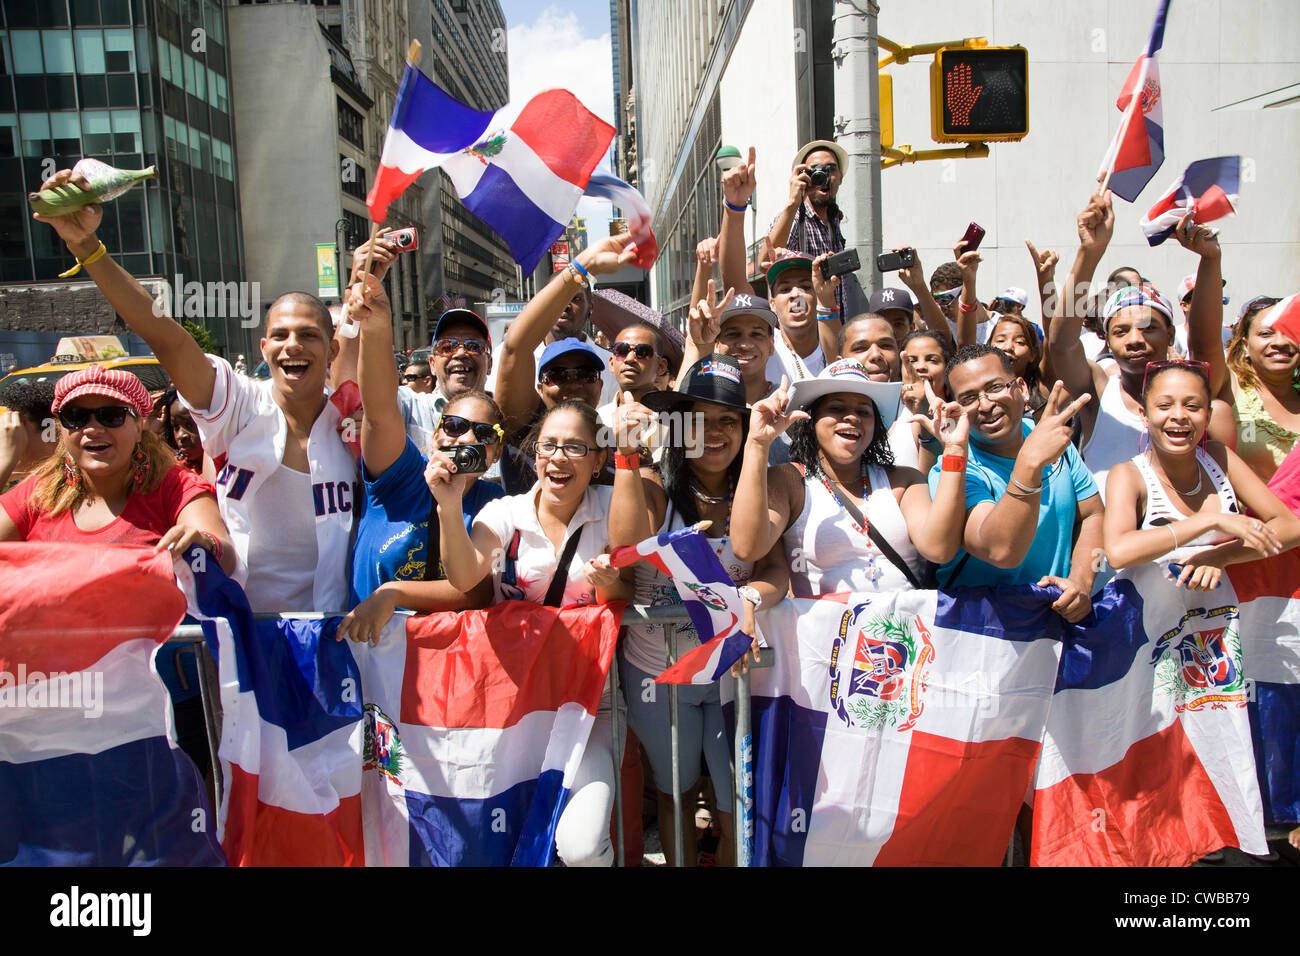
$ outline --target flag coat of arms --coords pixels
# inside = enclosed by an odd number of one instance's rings
[[[184,600],[174,584],[172,556],[136,547],[104,548],[82,544],[4,543],[0,545],[0,803],[0,865],[36,866],[223,865],[226,861],[213,836],[216,827],[197,768],[176,745],[168,693],[150,662],[184,615]],[[112,609],[112,626],[106,626],[105,608]]]
[[[616,130],[586,109],[571,92],[559,89],[544,91],[520,106],[508,105],[492,113],[475,110],[456,100],[408,63],[398,93],[375,179],[367,199],[370,218],[378,224],[386,219],[389,204],[427,169],[443,168],[465,205],[505,240],[518,264],[529,274],[567,225],[595,167],[604,156]]]
[[[1151,246],[1160,245],[1173,234],[1180,219],[1190,213],[1198,224],[1205,224],[1235,213],[1238,197],[1240,156],[1225,156],[1196,161],[1188,166],[1181,176],[1152,207],[1139,223]]]
[[[1169,4],[1169,0],[1160,0],[1150,36],[1145,48],[1128,75],[1116,103],[1117,108],[1125,114],[1102,162],[1097,179],[1103,179],[1107,170],[1113,170],[1107,184],[1115,194],[1133,203],[1162,165],[1164,158],[1162,93],[1158,68],[1157,55],[1162,46]]]
[[[1058,662],[1060,618],[1049,609],[1055,594],[1031,588],[979,588],[955,592],[911,591],[786,600],[766,611],[760,625],[775,649],[775,667],[751,672],[755,794],[755,865],[998,865],[1003,858],[1037,758]]]
[[[1094,616],[1086,627],[1069,628],[1035,782],[1032,852],[1033,865],[1108,865],[1183,866],[1226,845],[1255,854],[1267,853],[1247,708],[1250,691],[1242,650],[1241,597],[1227,584],[1206,593],[1177,588],[1162,565],[1150,564],[1122,571],[1094,601]]]

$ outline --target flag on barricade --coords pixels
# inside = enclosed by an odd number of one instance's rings
[[[1134,202],[1161,166],[1164,160],[1162,97],[1157,58],[1162,45],[1170,0],[1160,0],[1150,36],[1142,54],[1138,58],[1127,77],[1115,106],[1124,114],[1120,126],[1108,148],[1097,177],[1099,181],[1104,181],[1114,193],[1129,202]]]
[[[1293,549],[1271,559],[1229,566],[1227,570],[1240,610],[1239,630],[1245,666],[1248,703],[1256,767],[1266,823],[1300,824],[1300,761],[1297,757],[1297,743],[1300,739],[1300,550]]]
[[[554,609],[512,600],[486,610],[393,619],[378,645],[356,647],[365,697],[364,796],[367,862],[372,865],[548,866],[552,861],[556,828],[586,746],[606,684],[623,608],[622,603]]]
[[[1255,854],[1266,853],[1260,794],[1252,751],[1240,605],[1248,599],[1225,583],[1209,593],[1178,588],[1160,565],[1150,564],[1122,571],[1094,602],[1094,618],[1068,631],[1034,785],[1032,865],[1106,865],[1183,866],[1227,845]],[[1250,612],[1278,613],[1276,604]]]
[[[174,584],[171,556],[136,547],[51,543],[2,543],[0,551],[0,743],[0,865],[221,865],[226,862],[212,834],[215,827],[197,768],[177,746],[169,715],[168,692],[152,666],[153,657],[185,613],[184,601]]]
[[[383,223],[391,203],[426,170],[440,167],[448,174],[463,204],[503,238],[525,273],[531,273],[554,240],[564,232],[593,171],[606,152],[616,130],[590,112],[569,90],[545,90],[521,106],[508,105],[492,113],[475,110],[453,98],[408,61],[398,92],[375,179],[366,201],[373,222]]]
[[[928,590],[785,600],[766,612],[759,628],[776,635],[774,668],[751,671],[756,826],[755,865],[998,865],[1006,852],[1019,808],[1030,785],[1057,669],[1061,620],[1049,607],[1056,594],[1033,588],[961,589],[953,595]]]
[[[623,568],[642,558],[672,580],[702,645],[685,654],[656,678],[656,683],[711,684],[726,673],[751,647],[752,637],[742,629],[748,609],[703,533],[707,523],[660,534],[633,545],[616,548],[611,552],[611,565]]]
[[[1238,197],[1240,156],[1226,156],[1196,161],[1189,165],[1180,177],[1152,207],[1139,224],[1150,246],[1160,245],[1173,234],[1179,221],[1184,215],[1192,214],[1195,222],[1201,225],[1235,214]]]
[[[392,618],[377,646],[335,641],[338,619],[254,621],[241,591],[212,566],[202,573],[183,572],[181,580],[219,660],[224,715],[220,755],[227,782],[221,813],[222,842],[233,865],[549,865],[555,830],[598,708],[617,637],[622,604],[556,609],[509,601],[487,610]]]

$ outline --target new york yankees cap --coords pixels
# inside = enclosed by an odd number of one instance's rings
[[[743,315],[755,316],[761,318],[775,329],[778,324],[778,320],[767,299],[749,293],[739,293],[734,295],[729,305],[721,314],[719,321],[719,327],[733,317]]]
[[[912,299],[906,290],[895,288],[882,288],[872,293],[870,297],[867,311],[879,314],[892,310],[902,311],[910,314],[912,310]]]

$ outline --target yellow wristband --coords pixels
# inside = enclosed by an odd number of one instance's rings
[[[59,274],[59,278],[66,278],[77,274],[83,267],[94,263],[107,254],[106,246],[101,240],[97,249],[89,256],[84,260],[78,258],[75,265],[68,270]]]

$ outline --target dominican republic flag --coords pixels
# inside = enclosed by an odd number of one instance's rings
[[[917,590],[785,600],[766,611],[761,629],[774,636],[775,667],[751,671],[756,832],[754,865],[996,865],[1003,860],[1039,751],[1058,662],[1062,621],[1050,608],[1055,590],[1004,588],[959,589],[955,594]]]
[[[1246,613],[1241,605],[1262,599],[1225,583],[1206,593],[1177,588],[1159,563],[1121,571],[1096,600],[1089,626],[1069,628],[1034,788],[1032,865],[1184,866],[1227,845],[1252,854],[1267,853],[1248,708],[1252,689],[1245,666],[1244,643],[1249,638],[1263,648],[1277,639],[1279,617],[1290,611],[1292,642],[1295,634],[1293,607],[1272,582],[1272,598]],[[1294,646],[1281,669],[1251,661],[1279,681],[1295,659]],[[1248,637],[1248,619],[1261,633]],[[1294,736],[1282,743],[1294,755]]]
[[[616,548],[610,555],[613,567],[625,567],[642,558],[672,580],[701,643],[670,666],[655,681],[659,683],[686,684],[711,684],[726,673],[751,647],[752,637],[741,630],[747,606],[698,525],[647,538],[636,545]]]
[[[479,112],[457,101],[408,63],[399,89],[376,176],[367,200],[371,220],[379,224],[386,219],[389,204],[428,169],[440,167],[448,174],[464,204],[507,242],[517,263],[529,274],[567,225],[595,167],[604,156],[616,130],[590,112],[567,90],[545,90],[520,107],[508,105],[494,112]]]
[[[1278,556],[1255,562],[1233,565],[1226,568],[1239,605],[1242,652],[1246,663],[1248,710],[1250,717],[1255,760],[1266,823],[1300,824],[1300,550],[1292,550]]]
[[[150,662],[185,613],[184,600],[175,585],[172,556],[137,547],[103,547],[80,544],[0,543],[0,790],[0,865],[33,866],[224,865],[225,859],[213,836],[216,828],[197,768],[176,745],[168,692]]]
[[[1131,114],[1127,123],[1122,122],[1108,149],[1098,174],[1099,181],[1113,168],[1108,185],[1115,194],[1133,203],[1158,170],[1164,160],[1162,107],[1157,55],[1162,46],[1169,0],[1161,0],[1147,45],[1130,71],[1116,104],[1120,112]]]
[[[1300,343],[1300,294],[1292,294],[1281,301],[1270,309],[1264,320],[1266,326],[1274,329],[1294,342]]]
[[[616,207],[621,210],[626,218],[637,254],[635,265],[648,271],[657,259],[658,247],[651,227],[652,215],[644,197],[631,185],[608,173],[593,172],[585,191],[586,195],[609,200]]]
[[[1152,207],[1141,221],[1140,226],[1150,245],[1157,246],[1173,235],[1180,218],[1191,213],[1196,223],[1204,224],[1235,213],[1238,196],[1240,156],[1225,156],[1196,161],[1189,165],[1181,176]]]
[[[369,865],[428,866],[548,866],[553,861],[555,830],[574,783],[605,687],[623,610],[622,603],[554,609],[525,602],[506,602],[487,610],[394,618],[378,645],[353,645],[365,690],[364,780],[366,861]]]

